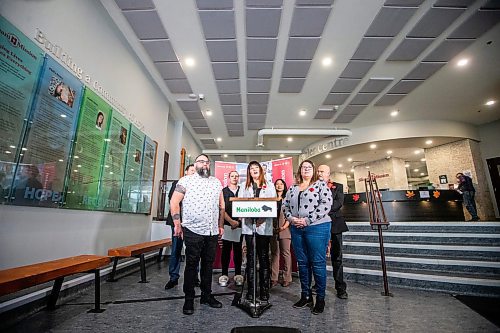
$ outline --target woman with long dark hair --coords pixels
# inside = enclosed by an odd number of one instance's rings
[[[270,275],[269,250],[270,241],[273,234],[273,218],[259,218],[256,223],[256,244],[257,256],[259,263],[259,276],[260,300],[265,301],[269,301]],[[241,188],[238,197],[251,198],[257,197],[262,198],[273,198],[277,196],[273,183],[266,182],[262,167],[257,161],[251,161],[247,168],[245,188]],[[246,298],[253,301],[254,288],[253,290],[255,274],[253,267],[254,257],[252,242],[253,242],[253,222],[251,218],[242,218],[242,233],[245,237],[247,252],[247,258],[246,271],[248,288]]]

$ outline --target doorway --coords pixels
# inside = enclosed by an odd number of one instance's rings
[[[500,157],[494,157],[496,158],[486,159],[487,163],[491,181],[493,187],[495,198],[496,206],[499,212],[500,210]]]

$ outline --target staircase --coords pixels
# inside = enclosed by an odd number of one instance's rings
[[[438,291],[466,295],[500,296],[500,222],[394,222],[383,232],[389,287],[403,287]],[[378,234],[376,230],[372,231],[368,222],[352,222],[348,224],[350,231],[343,234],[344,255],[343,256],[345,280],[371,284],[378,284],[383,291],[381,262],[379,249]]]

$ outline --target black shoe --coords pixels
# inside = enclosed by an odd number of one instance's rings
[[[210,296],[202,296],[200,299],[200,304],[204,304],[208,305],[213,308],[222,308],[222,303],[215,299],[216,298],[212,295],[208,295]]]
[[[177,285],[178,285],[178,280],[169,280],[165,286],[164,289],[166,290],[171,289]]]
[[[338,292],[337,295],[338,298],[341,299],[348,299],[348,295],[346,291],[341,291],[343,292]]]
[[[191,300],[185,300],[182,311],[183,311],[183,314],[188,315],[192,315],[194,312],[194,300],[190,299]]]
[[[312,311],[313,314],[316,315],[318,314],[323,313],[325,306],[325,301],[324,299],[316,298],[316,302]]]
[[[292,306],[295,308],[303,308],[307,306],[310,307],[313,305],[313,301],[312,296],[307,297],[303,296],[301,296],[301,299]]]
[[[200,287],[201,283],[199,279],[196,279],[194,283],[195,288],[196,287]]]
[[[480,220],[479,217],[475,217],[477,218],[472,218],[471,221],[479,221]]]

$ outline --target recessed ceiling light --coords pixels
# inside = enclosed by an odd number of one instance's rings
[[[189,67],[193,67],[195,64],[195,60],[193,58],[189,57],[185,59],[185,64]]]
[[[426,174],[422,172],[422,173],[419,174],[422,176],[424,176]]]
[[[280,158],[281,156],[282,158],[286,156],[284,154],[280,154]]]
[[[464,59],[460,59],[457,63],[457,66],[462,67],[466,65],[467,65],[469,60],[465,58],[462,58]]]
[[[59,159],[59,162],[63,162],[63,159]]]
[[[11,151],[6,150],[5,153],[6,154],[11,154]]]
[[[378,146],[375,144],[371,144],[370,147],[372,149],[374,149]]]
[[[416,150],[415,149],[414,154],[418,154],[417,155],[421,153],[421,150]]]
[[[68,116],[64,114],[59,115],[63,118],[66,118]]]
[[[497,102],[494,100],[488,100],[485,104],[485,105],[490,106],[495,104]]]
[[[226,154],[224,154],[223,157],[226,158],[229,156]]]
[[[369,166],[365,166],[365,168],[369,169],[371,167]]]
[[[349,171],[353,172],[356,170],[352,169]]]
[[[338,164],[338,167],[341,168],[342,168],[343,165],[342,164]]]
[[[329,159],[330,157],[331,159],[331,155],[330,154],[326,154],[325,157]]]
[[[353,159],[350,157],[348,158],[347,159],[348,162],[352,162]]]
[[[388,150],[387,153],[389,155],[393,153],[393,151],[392,150]]]
[[[13,149],[15,149],[17,147],[13,145],[8,146]]]
[[[22,149],[22,151],[27,151],[28,149],[24,147],[20,149]]]
[[[326,67],[326,66],[330,66],[332,63],[332,58],[330,57],[325,57],[324,59],[323,57],[322,64],[322,65]]]
[[[305,116],[307,114],[306,110],[300,110],[299,113],[300,116]]]
[[[417,172],[420,170],[417,168],[412,171]]]
[[[218,141],[216,142],[221,142],[222,140],[221,136],[220,138],[219,136],[216,140]]]
[[[395,110],[390,113],[390,114],[392,117],[396,117],[399,113],[399,111],[397,110]]]
[[[212,116],[213,112],[211,110],[207,110],[206,113],[207,116]]]
[[[421,158],[420,160],[421,162],[425,162],[426,160],[426,158]]]
[[[293,138],[292,137],[288,137],[287,140],[288,142],[292,142],[293,140]]]
[[[428,145],[432,144],[433,142],[433,140],[427,140],[424,142]]]
[[[407,168],[411,166],[409,164],[405,164],[406,169]]]
[[[347,178],[351,178],[351,176],[349,175],[347,175]]]

